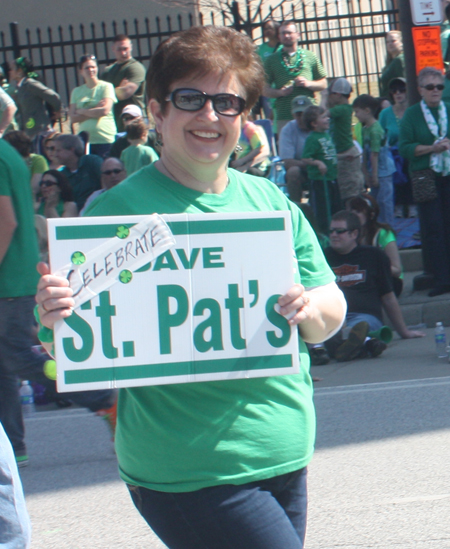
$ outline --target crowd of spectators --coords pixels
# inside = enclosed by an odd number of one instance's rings
[[[449,107],[441,100],[445,77],[436,69],[424,69],[418,79],[423,102],[408,108],[401,33],[392,30],[386,36],[387,60],[380,76],[381,96],[390,97],[383,111],[381,99],[366,94],[355,96],[351,83],[343,77],[327,81],[326,71],[317,55],[299,46],[300,36],[296,23],[268,21],[264,24],[264,43],[257,48],[266,73],[264,92],[251,116],[244,122],[237,150],[230,159],[230,166],[242,172],[269,178],[272,163],[282,161],[285,171],[285,185],[290,199],[303,209],[308,202],[320,241],[327,248],[326,255],[340,282],[342,256],[351,256],[356,272],[375,274],[373,280],[360,280],[351,293],[352,317],[346,318],[351,329],[344,340],[340,332],[328,346],[331,356],[343,361],[363,356],[378,356],[384,349],[370,333],[383,324],[382,307],[401,337],[420,337],[420,333],[407,330],[395,297],[401,293],[403,272],[393,227],[394,215],[414,216],[418,205],[423,240],[429,248],[435,284],[429,296],[450,292],[450,216],[445,214],[450,206],[450,172]],[[29,298],[34,279],[18,290],[3,283],[5,258],[16,254],[16,229],[25,214],[31,216],[24,230],[31,231],[40,218],[73,217],[80,215],[96,198],[148,164],[156,161],[164,143],[151,127],[145,105],[145,67],[132,56],[132,43],[126,35],[118,35],[113,42],[114,63],[101,72],[94,54],[82,55],[78,67],[83,84],[72,90],[69,107],[71,134],[57,125],[63,104],[59,95],[39,81],[30,60],[21,56],[11,63],[8,86],[0,87],[0,164],[15,148],[14,165],[22,161],[25,168],[11,178],[29,177],[31,205],[19,206],[6,187],[0,187],[0,223],[2,235],[0,254],[0,298]],[[0,417],[19,457],[23,451],[23,424],[8,421],[0,408]],[[194,112],[203,99],[201,90],[176,90],[178,102],[191,103]],[[320,364],[328,360],[324,344],[311,346],[312,363]],[[42,379],[42,360],[35,361],[37,369],[24,368],[28,376]],[[31,330],[32,320],[18,325],[19,330]],[[13,384],[0,384],[0,397],[5,390],[12,391]],[[363,285],[370,287],[371,294],[361,299]],[[0,357],[0,378],[5,375],[5,362]],[[258,118],[269,120],[270,132]],[[367,269],[360,266],[361,257],[370,265]],[[3,324],[10,312],[1,310]],[[99,406],[83,403],[95,412]],[[12,377],[19,373],[17,368],[7,374]],[[33,235],[29,232],[23,238],[29,242]],[[30,345],[30,336],[22,344]]]

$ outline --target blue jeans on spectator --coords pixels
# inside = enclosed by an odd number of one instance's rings
[[[380,211],[378,218],[379,223],[386,223],[392,226],[394,221],[394,210],[393,187],[393,179],[392,174],[388,176],[378,176],[379,187],[371,187],[371,193],[377,201]]]
[[[169,549],[302,549],[306,532],[307,492],[306,480],[307,472],[305,468],[291,473],[264,480],[241,485],[219,485],[192,492],[179,493],[159,492],[136,486],[128,486],[133,502],[143,517]]]
[[[43,372],[44,364],[48,358],[44,355],[38,355],[32,351],[34,318],[33,311],[35,304],[34,295],[14,298],[0,298],[0,420],[16,452],[21,452],[25,450],[23,421],[17,381],[18,376],[24,380],[36,381],[44,386],[52,393],[56,393],[56,386],[55,382],[47,378]],[[92,391],[69,393],[65,393],[65,396],[80,405],[94,411],[111,407],[115,400],[115,394],[112,390]]]
[[[22,487],[13,451],[11,445],[0,422],[0,547],[7,549],[26,549],[30,546],[31,530],[31,526],[27,511]]]
[[[355,325],[363,320],[369,324],[369,331],[376,331],[380,329],[383,325],[380,319],[374,316],[369,314],[359,313],[348,313],[346,317],[346,325],[350,327],[356,326]]]

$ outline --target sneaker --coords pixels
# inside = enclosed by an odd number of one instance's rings
[[[117,419],[117,398],[115,402],[111,407],[107,409],[103,409],[99,410],[95,413],[103,419],[107,425],[110,431],[112,436],[113,441],[115,436],[115,431]]]
[[[309,349],[310,357],[311,361],[311,365],[316,366],[325,365],[329,363],[330,359],[326,350],[324,347],[315,347]]]
[[[22,452],[15,452],[15,457],[18,468],[22,468],[28,465],[29,461],[29,459],[28,455]]]
[[[395,218],[403,218],[403,208],[401,205],[397,205],[396,207],[395,205],[394,214]]]
[[[371,338],[365,343],[365,347],[370,355],[374,358],[375,358],[381,355],[384,350],[386,350],[387,346],[384,342],[378,339],[374,338]]]
[[[340,362],[353,360],[358,357],[363,347],[369,331],[369,326],[367,322],[361,321],[352,327],[347,340],[337,348],[335,356],[336,360]]]

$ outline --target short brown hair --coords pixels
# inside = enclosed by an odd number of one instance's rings
[[[148,132],[148,128],[145,122],[141,119],[131,121],[126,127],[127,139],[140,139],[147,136]]]
[[[17,150],[22,157],[27,158],[31,154],[32,146],[32,141],[30,137],[26,133],[22,131],[11,131],[4,135],[3,138],[6,141]]]
[[[306,108],[303,114],[303,122],[308,130],[312,130],[314,129],[312,125],[320,116],[326,112],[325,108],[318,106],[312,105]]]
[[[212,73],[218,73],[222,75],[235,74],[245,92],[246,110],[250,110],[256,102],[262,91],[264,84],[264,72],[260,59],[252,42],[247,36],[229,28],[217,26],[198,26],[175,34],[160,44],[151,59],[146,78],[147,91],[149,99],[157,99],[164,113],[166,106],[166,100],[171,84],[176,81],[187,77],[202,76]]]
[[[125,34],[117,34],[113,39],[113,43],[121,42],[126,40],[130,40],[130,38]]]

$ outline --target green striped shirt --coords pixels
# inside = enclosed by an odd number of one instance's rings
[[[320,80],[328,75],[317,56],[311,51],[304,49],[299,49],[303,57],[303,64],[299,72],[293,74],[286,68],[282,62],[282,49],[276,52],[265,59],[264,64],[267,82],[275,88],[279,89],[298,76],[302,76],[309,80]],[[291,111],[291,103],[293,98],[299,95],[303,95],[314,98],[314,92],[306,88],[295,86],[291,94],[285,97],[276,98],[275,106],[277,113],[277,119],[282,120],[291,120],[293,117]]]

